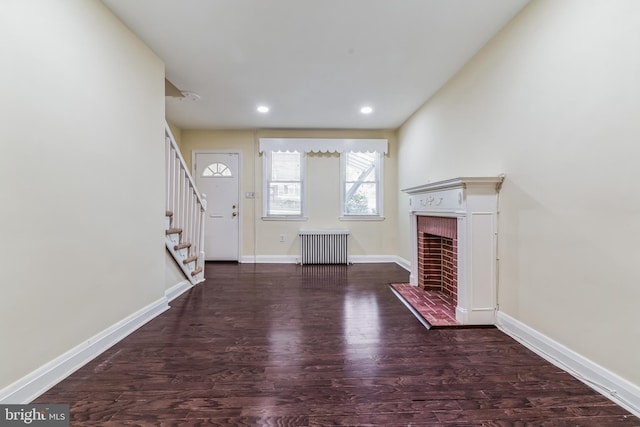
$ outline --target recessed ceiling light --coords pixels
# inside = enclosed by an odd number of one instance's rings
[[[373,112],[373,108],[369,106],[363,106],[360,110],[361,113],[364,114],[369,114]]]
[[[260,113],[268,113],[270,110],[269,106],[261,105],[257,107],[257,111]]]

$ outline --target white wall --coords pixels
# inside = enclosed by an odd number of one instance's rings
[[[0,4],[0,56],[3,62],[0,83],[0,179],[2,239],[0,246],[0,390],[164,295],[165,254],[163,227],[164,197],[164,68],[162,62],[96,0],[27,1],[3,0]]]
[[[374,259],[378,256],[394,257],[397,252],[396,229],[397,183],[396,160],[397,150],[396,133],[392,131],[370,131],[264,130],[256,131],[232,130],[202,131],[182,130],[182,149],[185,158],[190,165],[192,152],[200,150],[225,150],[240,151],[242,155],[242,185],[241,194],[256,192],[256,199],[243,198],[241,202],[243,235],[241,257],[258,257],[257,261],[295,259],[299,254],[298,230],[302,228],[335,228],[351,230],[349,255]],[[339,188],[340,165],[339,156],[328,154],[309,154],[307,162],[308,221],[262,221],[262,156],[258,154],[258,139],[268,138],[384,138],[389,140],[389,153],[385,158],[384,173],[385,221],[339,221]],[[285,236],[285,242],[279,242],[280,234]]]
[[[640,237],[640,195],[638,190],[640,146],[640,3],[633,0],[535,0],[399,130],[399,188],[404,188],[452,177],[507,174],[500,196],[499,241],[500,270],[499,297],[500,310],[635,384],[640,386],[640,329],[638,325],[638,302],[640,298],[640,253],[637,242]],[[409,257],[407,199],[401,196],[399,206],[400,256]]]

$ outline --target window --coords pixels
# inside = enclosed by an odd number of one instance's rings
[[[264,183],[264,218],[303,218],[305,213],[304,202],[305,185],[304,187],[305,154],[298,152],[265,151],[264,156],[264,172],[265,176]]]
[[[319,157],[313,159],[315,171],[316,162],[326,162],[328,166],[321,171],[313,186],[323,193],[318,195],[318,202],[339,211],[341,220],[383,220],[383,164],[384,156],[388,151],[388,141],[384,139],[300,138],[259,138],[258,152],[263,156],[263,219],[306,220],[306,153],[340,153],[340,171],[335,161]],[[339,187],[333,187],[334,183],[340,178]],[[331,179],[331,184],[321,181]]]
[[[232,175],[231,171],[228,166],[222,163],[213,163],[206,167],[202,174],[202,177],[231,177]]]
[[[343,218],[352,218],[365,217],[382,218],[382,169],[383,163],[382,152],[356,152],[348,151],[341,154],[341,206]]]

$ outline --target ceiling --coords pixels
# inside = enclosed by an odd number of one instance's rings
[[[448,80],[501,28],[527,4],[526,0],[171,0],[102,0],[104,4],[158,55],[166,63],[166,77],[181,90],[197,93],[201,99],[166,97],[166,118],[183,129],[303,128],[308,129],[396,129]],[[374,111],[369,115],[360,114],[360,107],[370,105]],[[267,105],[271,110],[265,114],[256,112],[257,105]]]

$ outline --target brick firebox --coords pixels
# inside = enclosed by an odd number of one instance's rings
[[[426,216],[418,216],[417,220],[418,260],[418,285],[426,290],[439,291],[452,298],[454,306],[457,305],[457,272],[458,268],[457,251],[457,218]]]

